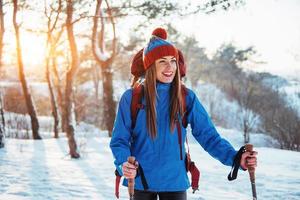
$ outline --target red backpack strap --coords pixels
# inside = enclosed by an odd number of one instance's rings
[[[132,94],[131,107],[131,121],[132,119],[131,128],[133,129],[135,127],[136,121],[137,116],[139,109],[143,109],[144,107],[144,105],[142,103],[142,99],[144,91],[143,87],[144,88],[142,84],[136,84],[133,88]]]
[[[118,200],[119,198],[119,188],[121,177],[121,176],[117,170],[115,170],[116,179],[115,182],[115,195]]]

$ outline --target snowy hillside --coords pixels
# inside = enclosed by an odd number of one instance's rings
[[[290,106],[297,111],[299,116],[300,116],[300,80],[294,78],[289,80],[278,76],[274,76],[266,75],[268,77],[263,79],[265,80],[263,81],[265,85],[275,90],[278,90],[280,93],[284,98],[288,105]],[[260,75],[263,76],[263,74]]]
[[[300,116],[300,82],[296,81],[290,81],[289,84],[282,87],[279,90],[285,98],[286,102],[294,109],[296,110],[299,116]]]
[[[0,200],[59,200],[66,199],[79,200],[86,199],[109,200],[115,199],[114,194],[114,173],[113,158],[109,146],[110,139],[106,137],[107,133],[96,130],[91,127],[84,126],[78,128],[77,141],[82,158],[78,160],[69,159],[68,152],[67,140],[63,137],[59,139],[46,139],[39,141],[28,140],[6,139],[6,147],[0,150]],[[260,135],[252,135],[253,142],[257,147],[259,163],[256,174],[257,193],[259,199],[270,200],[280,200],[284,199],[295,200],[300,199],[300,194],[299,190],[300,186],[300,153],[263,147],[268,144],[271,140]],[[251,190],[247,172],[240,171],[238,179],[232,182],[227,182],[227,177],[230,167],[224,166],[212,158],[196,143],[190,139],[190,146],[192,157],[201,170],[200,190],[193,195],[189,189],[188,194],[188,200],[214,200],[218,199],[227,200],[240,200],[251,199]],[[242,134],[236,131],[223,129],[218,128],[220,132],[231,141],[236,148],[240,147],[242,140]],[[120,191],[121,199],[128,199],[126,187],[121,186]]]

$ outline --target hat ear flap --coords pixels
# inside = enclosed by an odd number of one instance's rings
[[[184,59],[183,54],[178,48],[178,61],[180,73],[181,77],[185,77],[186,73],[186,65]]]

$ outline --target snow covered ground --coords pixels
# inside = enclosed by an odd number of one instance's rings
[[[79,133],[77,139],[77,143],[82,157],[77,160],[70,159],[68,155],[68,148],[66,138],[54,139],[50,138],[39,141],[14,139],[6,139],[6,147],[0,150],[0,200],[58,200],[67,199],[77,200],[85,199],[110,200],[115,199],[114,194],[114,173],[113,158],[109,146],[110,139],[106,137],[106,133],[90,130],[89,132]],[[258,199],[269,200],[280,200],[284,199],[293,200],[300,200],[300,153],[270,148],[271,139],[258,134],[252,136],[253,141],[259,154],[258,155],[259,165],[256,171],[256,179]],[[241,200],[252,199],[248,173],[240,170],[238,179],[232,182],[227,181],[227,175],[231,167],[224,166],[212,158],[190,137],[190,146],[192,158],[197,164],[201,171],[200,190],[193,195],[189,189],[188,194],[188,200],[215,200],[219,199],[226,200]],[[239,148],[242,142],[241,132],[219,128],[223,136],[229,139],[236,148]],[[128,199],[126,187],[121,186],[120,191],[121,199]]]

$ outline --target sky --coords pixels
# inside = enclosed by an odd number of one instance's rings
[[[213,52],[223,43],[231,42],[238,47],[243,48],[250,46],[254,46],[257,51],[256,60],[267,62],[256,67],[248,66],[256,71],[265,71],[286,76],[300,76],[300,1],[296,0],[247,0],[245,6],[238,9],[232,9],[226,12],[218,12],[210,15],[200,14],[186,18],[175,24],[177,28],[181,30],[185,34],[193,36],[198,40],[200,45],[206,47],[209,52]]]
[[[246,0],[246,4],[236,9],[231,9],[228,11],[219,11],[209,15],[202,13],[195,15],[174,19],[172,16],[157,20],[145,29],[144,33],[150,33],[156,27],[169,22],[182,34],[195,37],[201,47],[205,47],[208,53],[212,55],[223,43],[232,43],[239,48],[246,48],[253,45],[257,53],[252,59],[256,61],[262,62],[262,64],[247,63],[243,66],[253,70],[267,72],[288,77],[300,77],[300,23],[298,19],[300,19],[300,0]],[[44,61],[45,47],[45,37],[23,32],[22,36],[22,46],[25,47],[23,51],[25,66],[38,65]],[[129,26],[134,26],[140,22],[136,18],[126,19],[126,22],[118,25],[117,36],[122,37],[128,37],[129,33]],[[25,21],[23,25],[29,27],[33,27],[38,24],[41,28],[41,18],[33,13],[28,14],[20,13],[19,19]],[[14,43],[14,34],[12,27],[8,31],[13,34],[6,35],[6,41],[11,41],[6,45],[11,47]],[[11,13],[8,9],[7,13],[6,24],[11,23]],[[75,29],[80,29],[81,25],[75,24]],[[141,39],[147,40],[147,37]]]

